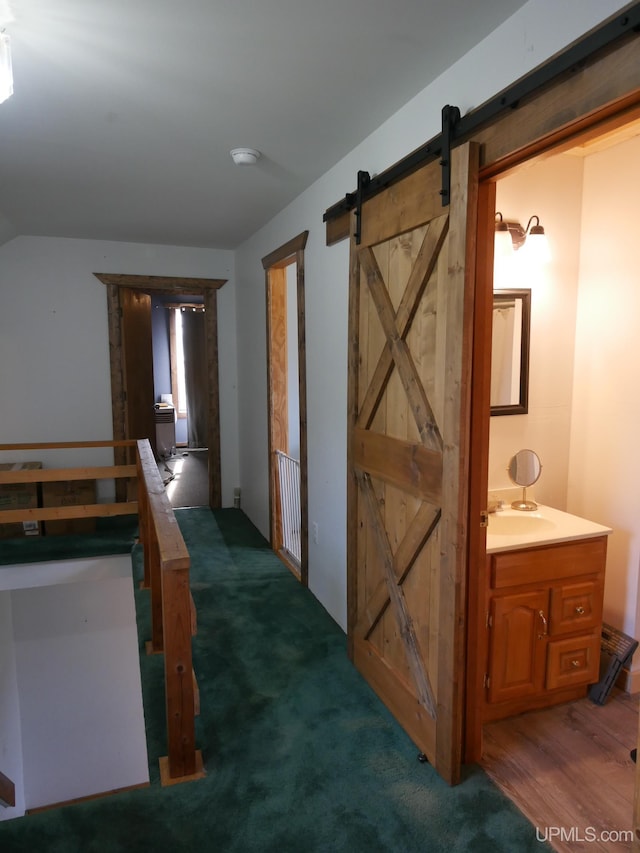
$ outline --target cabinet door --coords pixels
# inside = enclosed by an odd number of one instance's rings
[[[548,621],[548,589],[543,589],[494,597],[491,603],[491,620],[488,701],[492,703],[518,699],[538,692],[544,687],[546,638]]]

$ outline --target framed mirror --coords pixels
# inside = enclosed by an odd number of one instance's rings
[[[495,291],[493,295],[493,317],[491,375],[491,415],[505,415],[528,414],[528,404],[531,289],[514,289]]]

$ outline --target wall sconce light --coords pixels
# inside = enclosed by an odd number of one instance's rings
[[[13,79],[10,45],[10,38],[3,30],[0,34],[0,104],[9,98],[13,93]]]
[[[494,249],[496,257],[509,257],[517,250],[525,247],[527,256],[534,258],[539,262],[544,262],[550,260],[550,254],[547,240],[544,229],[537,215],[531,216],[525,230],[518,221],[506,221],[500,212],[496,212],[495,235],[495,245]]]

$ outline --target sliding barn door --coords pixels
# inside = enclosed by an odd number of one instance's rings
[[[466,144],[453,151],[450,206],[442,207],[440,163],[431,163],[362,205],[360,244],[351,239],[349,410],[349,522],[348,527],[349,647],[352,660],[423,753],[451,785],[460,779],[464,669],[464,643],[470,356],[473,289],[472,264],[468,263],[467,231],[474,236],[477,180],[477,150]]]

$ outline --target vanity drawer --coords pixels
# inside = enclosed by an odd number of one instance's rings
[[[572,583],[564,583],[551,589],[550,614],[550,635],[554,636],[582,630],[586,630],[599,626],[602,619],[603,597],[603,580],[599,578],[591,581]]]
[[[607,539],[603,536],[569,543],[518,550],[488,555],[490,564],[490,585],[495,589],[543,581],[553,581],[585,575],[602,573],[605,564]]]
[[[575,686],[582,684],[589,684],[598,681],[600,664],[600,648],[601,642],[599,634],[552,641],[548,643],[547,660],[546,688],[550,690]]]

